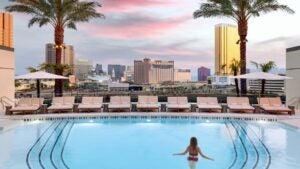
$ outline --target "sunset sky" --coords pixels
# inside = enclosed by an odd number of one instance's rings
[[[65,39],[65,43],[75,46],[75,58],[92,59],[94,64],[98,63],[103,64],[104,68],[109,64],[118,64],[133,65],[133,60],[147,57],[156,59],[171,60],[175,60],[176,67],[181,68],[191,68],[195,76],[196,68],[202,66],[214,69],[214,25],[221,23],[228,23],[235,24],[232,20],[224,18],[197,19],[193,19],[192,15],[194,11],[198,9],[203,0],[97,0],[104,6],[97,10],[106,15],[106,19],[101,19],[93,20],[88,23],[78,24],[78,31],[70,30],[66,30]],[[281,12],[275,12],[264,15],[258,18],[252,18],[249,23],[248,46],[247,56],[249,61],[265,62],[273,59],[280,68],[285,67],[285,48],[300,45],[300,0],[279,0],[279,2],[289,5],[297,14],[291,15]],[[26,73],[25,68],[29,66],[36,66],[45,61],[45,44],[53,41],[53,31],[52,27],[48,26],[40,28],[36,26],[29,28],[27,26],[30,16],[23,15],[14,13],[14,34],[16,62],[16,74]],[[7,0],[0,0],[0,6],[2,9],[9,4]]]

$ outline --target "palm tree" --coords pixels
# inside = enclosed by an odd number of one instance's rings
[[[240,70],[241,64],[242,66],[241,61],[237,60],[238,59],[233,59],[230,65],[229,66],[230,69],[234,76],[237,76]],[[238,79],[235,78],[234,81],[235,79],[235,83],[236,91],[237,95],[239,95],[239,92]]]
[[[206,0],[207,2],[201,4],[200,9],[196,10],[193,14],[195,19],[201,17],[207,18],[214,17],[219,17],[221,16],[231,18],[237,23],[238,27],[238,31],[240,38],[237,43],[241,44],[240,45],[240,60],[242,61],[241,70],[241,74],[246,74],[246,47],[248,28],[248,22],[251,17],[258,17],[262,14],[274,11],[280,10],[285,11],[288,13],[294,13],[294,11],[286,5],[281,4],[276,0]],[[241,83],[242,94],[246,94],[246,80],[242,78]]]
[[[32,67],[32,66],[27,68],[27,71],[31,73],[32,73],[43,70],[49,70],[53,72],[56,70],[60,70],[62,73],[62,75],[69,75],[71,72],[71,67],[69,65],[61,64],[58,65],[54,64],[43,63],[41,64],[37,67]],[[40,97],[40,89],[41,81],[42,80],[38,79],[36,80],[37,96],[38,97]]]
[[[275,68],[276,66],[275,62],[274,61],[270,61],[266,63],[260,63],[260,64],[256,62],[252,61],[251,62],[252,64],[256,66],[256,68],[262,71],[263,72],[268,72]],[[266,81],[265,79],[262,79],[261,86],[261,94],[264,94],[265,89],[265,85]]]
[[[28,72],[33,73],[39,71],[39,69],[34,67],[29,67],[27,68],[26,68]]]
[[[104,17],[104,15],[96,11],[96,8],[102,6],[98,3],[93,1],[67,0],[8,0],[15,4],[5,7],[6,10],[10,12],[16,12],[28,14],[33,15],[29,22],[28,27],[30,27],[37,23],[41,27],[50,24],[54,29],[54,39],[56,51],[56,64],[59,65],[61,64],[61,60],[62,50],[64,47],[64,29],[68,28],[76,30],[76,23],[83,22],[87,22],[93,18],[99,18]],[[55,96],[62,96],[62,80],[55,80]],[[63,75],[61,69],[56,69],[54,74]]]
[[[220,72],[221,70],[220,74],[225,75],[226,73],[226,67],[227,65],[226,64],[222,64],[220,68]]]
[[[58,64],[60,65],[55,64],[43,63],[39,65],[39,70],[45,70],[51,72],[55,72],[55,70],[60,70],[58,71],[62,72],[62,75],[67,76],[71,74],[71,69],[73,68],[69,65],[65,64]]]

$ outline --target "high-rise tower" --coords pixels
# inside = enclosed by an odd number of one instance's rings
[[[238,40],[239,40],[238,29],[237,27],[233,25],[224,24],[220,24],[215,26],[215,73],[219,75],[225,75],[232,74],[230,69],[229,67],[233,59],[240,60],[240,53],[239,44],[237,44]]]
[[[3,46],[9,48],[13,48],[13,16],[7,13],[1,13],[0,11],[0,46]]]
[[[0,97],[7,98],[11,100],[14,100],[15,92],[15,79],[14,81],[15,73],[15,58],[14,54],[13,37],[13,17],[11,14],[7,13],[1,13],[0,11],[0,90]],[[4,111],[4,107],[0,105],[0,116]]]

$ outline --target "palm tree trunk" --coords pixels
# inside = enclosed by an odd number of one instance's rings
[[[241,74],[246,74],[246,48],[247,38],[246,40],[248,29],[248,23],[247,19],[241,19],[238,23],[238,30],[240,38],[240,52],[241,70]],[[246,94],[247,92],[247,88],[246,79],[241,79],[241,90],[242,94]]]
[[[235,78],[235,80],[234,78],[235,84],[237,96],[239,96],[239,92],[238,79]],[[234,76],[237,76],[237,71],[234,71]]]
[[[55,39],[56,57],[56,65],[61,65],[62,52],[64,40],[64,28],[61,26],[59,25],[55,27]],[[55,88],[54,92],[56,97],[62,96],[63,91],[63,83],[62,79],[56,79],[55,82]],[[60,75],[62,75],[62,70],[56,68],[55,70],[55,74]]]
[[[261,90],[261,95],[263,95],[265,91],[265,86],[266,80],[264,79],[262,79]]]
[[[40,79],[38,79],[36,80],[37,94],[37,98],[40,98],[40,87],[41,87],[40,83]]]

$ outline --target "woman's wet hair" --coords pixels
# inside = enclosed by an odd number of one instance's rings
[[[190,145],[194,150],[197,146],[197,138],[195,137],[191,137],[190,141]]]

